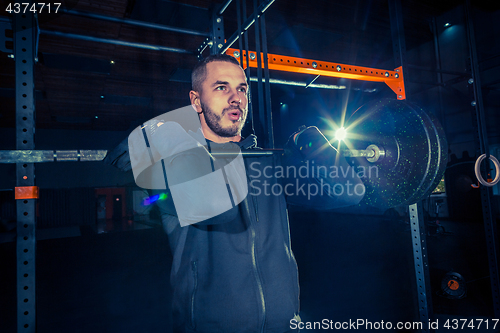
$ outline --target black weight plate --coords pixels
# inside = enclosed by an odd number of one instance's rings
[[[359,174],[364,175],[363,181],[366,187],[364,202],[369,205],[385,209],[402,205],[408,205],[419,201],[426,197],[436,187],[443,175],[446,166],[447,152],[447,144],[441,127],[437,121],[417,106],[405,101],[385,99],[369,103],[361,107],[350,117],[347,127],[350,133],[356,133],[355,138],[348,141],[356,149],[365,149],[370,143],[386,149],[386,156],[375,163],[370,163],[364,158],[356,158],[356,163],[361,169]]]
[[[429,195],[436,187],[442,178],[446,168],[448,152],[448,147],[444,132],[440,124],[434,117],[415,105],[408,104],[408,108],[413,108],[413,111],[420,115],[427,136],[429,140],[429,147],[430,157],[428,160],[428,168],[427,172],[422,180],[421,186],[415,191],[413,196],[409,198],[407,204],[411,204],[420,201]]]

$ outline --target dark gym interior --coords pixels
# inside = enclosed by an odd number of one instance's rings
[[[402,65],[407,98],[441,123],[448,144],[446,169],[438,186],[418,204],[417,224],[424,230],[417,248],[413,242],[414,217],[408,205],[386,208],[363,205],[328,211],[316,211],[290,205],[288,209],[292,247],[299,268],[301,320],[305,322],[320,322],[326,318],[338,323],[355,321],[416,323],[428,318],[422,327],[392,328],[396,332],[500,332],[500,298],[497,224],[500,219],[500,184],[485,186],[478,181],[473,167],[482,153],[500,158],[500,3],[486,0],[309,0],[232,0],[62,0],[60,12],[40,15],[34,28],[33,108],[37,112],[29,131],[36,150],[113,150],[138,126],[157,115],[189,105],[190,75],[201,51],[206,57],[219,43],[206,44],[213,37],[214,15],[224,4],[222,39],[228,40],[262,3],[270,3],[260,19],[260,41],[256,41],[255,22],[246,32],[250,52],[265,44],[270,54],[392,71]],[[19,251],[19,212],[15,189],[20,185],[16,169],[24,163],[4,162],[5,155],[0,155],[0,332],[78,333],[117,332],[123,333],[172,332],[171,291],[169,280],[172,256],[156,205],[143,205],[148,193],[136,185],[131,171],[124,172],[101,161],[62,161],[33,164],[39,199],[33,200],[35,239],[34,292],[29,301],[35,308],[34,324],[23,329],[23,313],[18,310],[24,298],[19,291],[21,280],[17,268],[24,264]],[[338,123],[368,102],[399,97],[386,83],[272,70],[268,71],[271,82],[265,101],[271,107],[274,148],[281,148],[300,125],[317,126],[331,140],[333,135],[332,121]],[[4,1],[0,13],[0,150],[19,151],[20,111],[18,86],[23,74],[15,71],[19,56],[14,53],[17,29],[8,8],[16,3]],[[249,80],[253,110],[259,109],[257,71],[252,67]],[[254,116],[254,127],[261,147],[270,148],[268,133]],[[483,176],[493,181],[500,172],[486,159]],[[419,275],[416,250],[423,247],[426,252]],[[439,322],[438,327],[428,327],[429,322]],[[246,135],[252,132],[251,126],[245,126]]]

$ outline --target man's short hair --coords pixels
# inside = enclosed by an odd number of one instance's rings
[[[192,83],[192,90],[199,92],[201,92],[202,84],[206,78],[207,72],[206,67],[208,63],[215,62],[228,62],[240,66],[240,63],[233,57],[229,55],[223,54],[217,54],[215,55],[211,55],[205,58],[201,61],[197,63],[193,69],[191,77]]]

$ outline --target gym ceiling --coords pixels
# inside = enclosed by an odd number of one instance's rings
[[[206,37],[139,27],[125,23],[113,22],[71,14],[57,14],[39,21],[40,34],[38,48],[38,62],[35,67],[36,129],[127,130],[159,114],[188,104],[190,69],[198,61],[195,52]],[[276,0],[265,13],[269,53],[378,68],[395,69],[388,0],[324,0],[294,1]],[[223,1],[189,0],[76,0],[66,2],[69,8],[76,11],[123,19],[137,20],[168,26],[187,29],[209,34],[211,7]],[[418,49],[421,45],[433,42],[433,20],[443,21],[450,12],[457,11],[462,15],[462,1],[404,0],[403,5],[404,24],[407,50]],[[14,59],[10,58],[8,52],[0,52],[0,128],[15,128]],[[152,50],[72,38],[70,34],[102,39],[171,47],[189,52],[181,53]],[[225,37],[230,37],[237,28],[236,7],[233,2],[224,13]],[[474,1],[475,11],[489,13],[496,10],[486,1]],[[304,75],[294,74],[285,78],[300,81],[309,81]],[[255,40],[253,27],[248,30],[251,51]],[[320,83],[336,84],[338,79],[320,78]],[[247,0],[247,16],[253,13],[253,1]],[[478,44],[492,36],[481,34],[477,40]],[[498,45],[488,49],[493,54],[498,54]],[[6,12],[1,11],[2,20],[10,19]],[[271,72],[271,78],[278,77],[283,73]],[[47,32],[60,32],[56,36]]]

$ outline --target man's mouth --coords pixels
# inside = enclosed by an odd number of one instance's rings
[[[239,121],[241,117],[242,113],[240,110],[236,109],[232,109],[227,112],[227,113],[230,120],[235,121]]]

